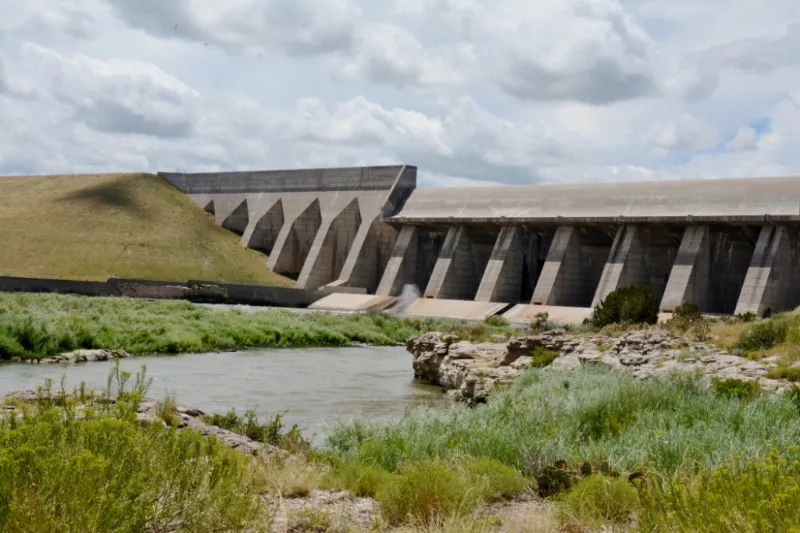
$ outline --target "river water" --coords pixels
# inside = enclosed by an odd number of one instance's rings
[[[395,417],[401,415],[406,408],[421,405],[445,405],[445,399],[440,389],[414,382],[411,364],[411,355],[402,347],[349,347],[345,348],[297,349],[258,349],[239,352],[138,357],[121,361],[120,367],[135,374],[146,364],[147,374],[153,381],[147,396],[159,398],[171,393],[180,405],[196,407],[207,412],[226,412],[233,407],[240,413],[247,409],[255,409],[260,419],[279,413],[285,413],[284,422],[298,425],[306,436],[320,444],[327,426],[336,422],[357,418]],[[68,390],[84,381],[90,387],[98,388],[104,387],[113,362],[96,362],[69,366],[53,365],[0,364],[0,397],[15,390],[34,389],[50,377],[56,386],[65,374]]]

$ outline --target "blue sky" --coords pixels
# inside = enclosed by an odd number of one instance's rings
[[[418,165],[422,186],[466,186],[479,184],[674,179],[800,174],[800,7],[795,0],[772,0],[762,3],[739,0],[540,0],[226,0],[0,0],[0,174],[275,168],[401,163]]]

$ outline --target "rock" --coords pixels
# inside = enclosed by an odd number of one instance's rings
[[[650,330],[628,332],[616,338],[600,335],[584,338],[569,338],[563,330],[553,330],[541,334],[511,339],[506,343],[472,343],[436,333],[428,333],[409,340],[407,345],[414,358],[414,372],[417,377],[450,391],[455,398],[468,403],[482,402],[494,387],[513,381],[520,374],[530,367],[533,355],[539,348],[559,352],[559,356],[551,363],[550,369],[573,370],[588,364],[602,365],[614,369],[629,369],[634,377],[644,379],[677,371],[692,373],[700,372],[710,377],[726,379],[757,380],[762,387],[768,390],[786,390],[789,386],[788,382],[767,379],[768,371],[777,364],[776,360],[753,361],[727,353],[716,347],[675,336],[666,331]]]

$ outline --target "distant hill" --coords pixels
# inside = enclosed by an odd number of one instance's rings
[[[0,177],[0,275],[89,280],[104,280],[110,276],[167,280],[193,279],[276,285],[292,285],[293,281],[266,270],[266,255],[239,246],[239,236],[216,225],[211,217],[192,203],[190,199],[157,176],[148,174],[110,174],[106,175],[85,175]]]

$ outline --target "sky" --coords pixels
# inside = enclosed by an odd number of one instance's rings
[[[417,165],[422,187],[800,175],[800,2],[794,0],[243,0],[0,0],[0,175],[135,171],[211,171],[396,164]]]

